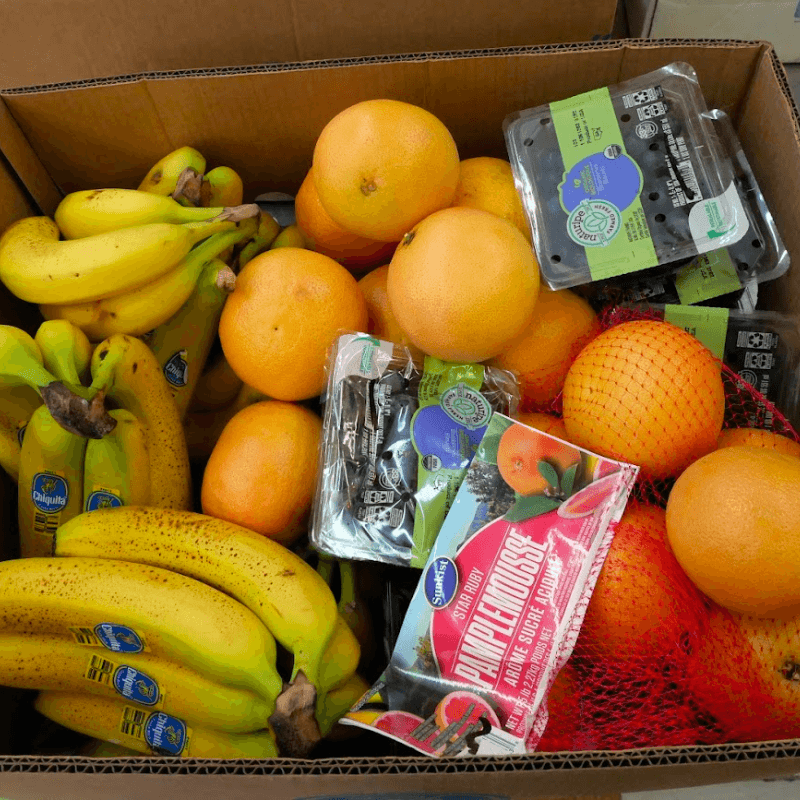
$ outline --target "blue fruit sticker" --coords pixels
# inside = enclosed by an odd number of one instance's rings
[[[188,381],[188,364],[186,360],[187,352],[183,350],[172,355],[165,365],[163,371],[166,379],[170,385],[180,388],[185,387]]]
[[[617,146],[610,145],[602,152],[596,153],[581,160],[568,171],[560,188],[563,206],[566,212],[571,212],[585,201],[601,200],[611,204],[620,211],[627,209],[640,195],[643,184],[642,174],[636,162]]]
[[[169,755],[180,755],[186,746],[187,730],[185,723],[181,720],[161,712],[155,712],[148,718],[145,728],[145,738],[147,742],[153,749]]]
[[[413,418],[411,432],[414,445],[422,457],[436,456],[440,466],[449,469],[467,469],[485,431],[485,427],[491,414],[491,407],[482,428],[468,427],[455,419],[442,405],[430,405],[419,409]]]
[[[458,572],[455,563],[447,557],[440,557],[433,560],[425,573],[424,584],[424,591],[426,599],[431,606],[438,609],[446,607],[455,596],[458,585]]]
[[[144,643],[138,633],[129,627],[112,623],[103,623],[96,625],[94,630],[97,637],[103,646],[114,652],[125,653],[136,653],[144,651]]]
[[[60,476],[50,473],[38,473],[33,477],[31,494],[34,505],[42,512],[52,514],[60,512],[67,504],[69,496],[69,489],[67,481]]]
[[[117,668],[113,677],[114,689],[124,697],[140,704],[148,706],[153,706],[157,704],[161,696],[158,685],[154,679],[132,667],[124,665]]]
[[[91,511],[99,509],[113,508],[122,506],[123,502],[119,496],[111,492],[103,490],[92,491],[86,500],[85,511]]]

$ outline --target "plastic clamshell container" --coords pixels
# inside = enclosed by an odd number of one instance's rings
[[[516,185],[532,230],[534,246],[545,282],[553,289],[568,288],[691,259],[699,254],[733,245],[746,236],[751,223],[734,180],[734,168],[721,143],[692,66],[678,62],[621,83],[507,116],[502,125]]]

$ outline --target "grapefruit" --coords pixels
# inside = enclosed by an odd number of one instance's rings
[[[377,241],[397,242],[420,221],[434,212],[451,204],[457,186],[460,166],[456,144],[446,126],[435,116],[421,107],[396,100],[376,99],[361,102],[344,109],[326,124],[315,145],[313,156],[314,184],[322,205],[333,221],[346,231]]]
[[[723,607],[752,616],[792,616],[800,612],[800,459],[768,449],[746,446],[732,446],[714,451],[688,467],[677,480],[668,497],[666,520],[670,545],[685,572],[700,590]]]
[[[521,333],[534,310],[539,290],[539,271],[530,247],[520,232],[508,221],[484,211],[459,207],[445,209],[428,216],[408,233],[397,247],[389,266],[387,284],[389,304],[400,327],[422,352],[446,361],[481,362],[495,356]]]
[[[437,705],[435,713],[437,724],[442,731],[453,723],[460,721],[461,725],[456,735],[469,725],[475,723],[482,717],[488,720],[492,727],[500,728],[501,724],[491,705],[481,696],[469,691],[456,691],[449,694]]]
[[[739,445],[760,447],[770,449],[783,454],[800,457],[800,443],[784,435],[771,431],[754,428],[729,428],[722,430],[718,438],[717,448],[730,447]]]

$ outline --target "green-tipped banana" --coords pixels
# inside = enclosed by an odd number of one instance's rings
[[[41,398],[35,390],[27,386],[5,388],[0,393],[0,465],[14,481],[18,482],[21,451],[21,446],[25,430],[34,411],[43,404]]]
[[[222,261],[215,259],[207,264],[202,273],[193,293],[180,310],[170,319],[158,327],[149,338],[148,343],[162,369],[182,418],[184,417],[214,340],[226,298],[233,291],[235,284],[235,275]]]
[[[104,189],[79,191],[68,194],[57,207],[54,217],[56,224],[64,237],[70,240],[85,238],[123,229],[155,223],[179,224],[217,219],[230,219],[239,220],[256,216],[260,211],[254,204],[232,208],[219,207],[199,208],[183,206],[171,198],[136,190],[110,188]]]
[[[258,759],[275,758],[278,754],[273,735],[269,730],[240,734],[231,734],[193,726],[185,721],[158,711],[149,711],[123,701],[67,692],[40,692],[34,704],[37,711],[55,722],[77,732],[123,746],[144,754],[161,756],[166,755],[187,758],[238,759]]]
[[[357,674],[354,674],[339,687],[330,691],[327,696],[324,705],[323,717],[320,723],[320,731],[323,736],[327,736],[335,725],[370,688],[369,684]]]
[[[248,243],[244,246],[239,254],[237,262],[238,266],[239,271],[253,258],[257,255],[269,249],[278,236],[280,231],[280,227],[276,220],[268,213],[261,212],[258,226],[258,230],[252,241]]]
[[[44,366],[44,358],[38,345],[28,333],[16,327],[8,325],[0,325],[0,390],[8,388],[26,385],[41,393],[42,389],[59,379]]]
[[[216,233],[234,229],[236,223],[232,220],[215,220],[182,224],[156,223],[135,226],[74,240],[59,241],[59,229],[49,217],[28,217],[13,223],[0,238],[0,280],[19,299],[33,303],[76,303],[105,298],[137,288],[163,275],[175,267],[197,243]]]
[[[165,323],[179,311],[196,290],[199,278],[205,267],[230,246],[252,238],[256,228],[255,219],[249,219],[242,222],[233,230],[215,234],[193,248],[176,267],[159,278],[137,289],[107,298],[87,303],[71,304],[41,304],[40,309],[45,319],[65,319],[83,330],[91,341],[98,342],[118,333],[140,336]]]
[[[32,415],[26,428],[21,448],[18,484],[18,515],[21,556],[25,558],[51,555],[54,535],[58,526],[78,515],[82,512],[84,462],[87,439],[69,432],[55,421],[46,406],[40,406]]]
[[[118,406],[131,412],[146,425],[150,470],[150,505],[160,508],[189,509],[192,505],[191,480],[186,441],[180,415],[156,356],[142,340],[122,334],[111,336],[95,348],[92,361],[93,389],[104,391]]]
[[[246,733],[264,728],[272,711],[271,705],[249,690],[222,685],[176,662],[168,661],[145,652],[137,653],[116,653],[100,648],[90,648],[64,637],[0,633],[0,685],[23,689],[81,693],[121,700],[186,719],[189,723],[231,733]]]
[[[243,203],[244,188],[242,179],[236,171],[226,166],[218,166],[205,174],[201,191],[201,201],[203,206],[216,207],[238,206]]]
[[[53,319],[44,321],[39,327],[34,338],[42,354],[45,367],[63,382],[77,386],[82,384],[89,374],[93,346],[83,331],[67,319]]]
[[[91,511],[102,508],[150,504],[150,470],[147,428],[135,415],[124,409],[114,409],[108,413],[118,423],[113,431],[102,438],[89,440],[86,448],[83,485],[84,489],[83,511]]]
[[[180,175],[189,167],[201,174],[205,172],[206,166],[206,160],[199,151],[189,146],[184,146],[173,151],[162,158],[151,168],[138,187],[138,190],[162,196],[170,196],[175,191]]]
[[[259,619],[239,602],[208,585],[172,571],[132,562],[89,558],[40,558],[16,559],[0,562],[0,595],[3,599],[0,631],[17,634],[58,636],[74,640],[94,653],[145,653],[182,665],[224,685],[250,689],[271,706],[284,688],[275,666],[276,642]],[[85,519],[126,511],[122,508],[85,513]]]

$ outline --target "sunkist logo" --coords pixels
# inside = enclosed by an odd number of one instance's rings
[[[447,557],[437,557],[429,566],[424,578],[424,590],[426,598],[431,606],[438,609],[446,607],[454,598],[458,585],[458,573],[455,563]]]
[[[60,476],[50,473],[38,473],[33,477],[31,495],[34,505],[41,511],[45,513],[57,513],[67,505],[69,494],[68,485],[65,479]]]

